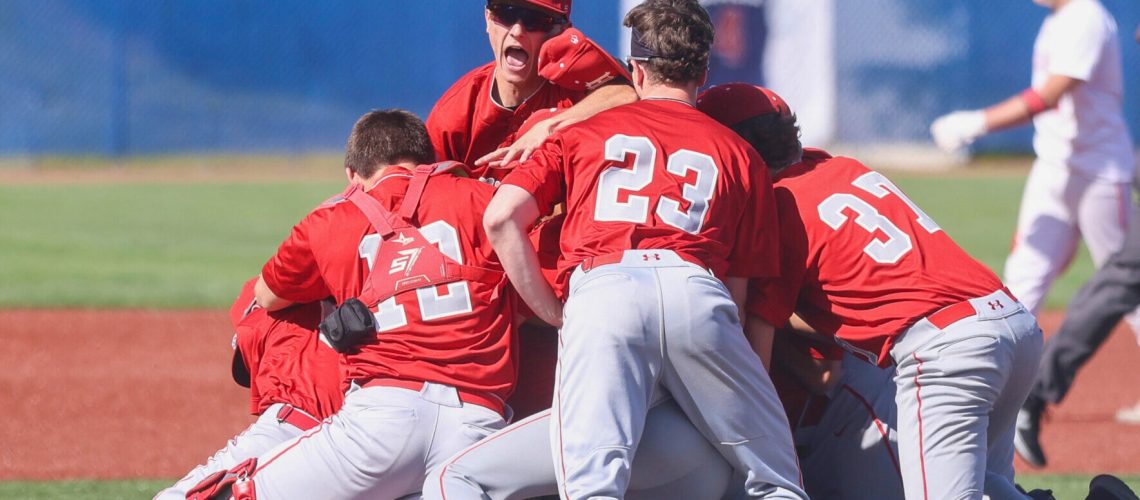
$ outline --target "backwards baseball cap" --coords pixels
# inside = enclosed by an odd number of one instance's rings
[[[541,76],[559,86],[570,90],[581,91],[592,90],[618,77],[631,79],[627,69],[615,60],[603,49],[575,28],[568,28],[563,33],[548,40],[542,46],[539,56],[538,71]]]
[[[783,116],[791,116],[791,109],[781,97],[769,89],[746,83],[730,83],[711,87],[700,94],[697,99],[696,104],[697,108],[722,124],[730,127],[750,118],[770,114],[777,113]]]
[[[572,0],[522,0],[517,3],[534,7],[549,13],[568,18],[571,11]]]

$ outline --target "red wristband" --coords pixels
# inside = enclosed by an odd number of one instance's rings
[[[1020,96],[1032,116],[1040,113],[1049,108],[1041,95],[1034,88],[1028,88],[1021,93]]]

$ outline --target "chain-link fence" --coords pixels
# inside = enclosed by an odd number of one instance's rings
[[[58,154],[131,155],[221,151],[289,153],[339,149],[355,118],[370,108],[400,106],[425,116],[436,98],[462,73],[491,59],[479,0],[364,1],[248,0],[6,0],[0,4],[0,156]],[[1028,85],[1033,38],[1047,11],[1026,0],[720,0],[709,4],[739,3],[768,10],[766,50],[785,53],[778,66],[764,65],[766,76],[792,92],[808,81],[824,81],[823,89],[798,98],[802,107],[819,104],[830,121],[827,140],[855,144],[928,142],[926,128],[932,118],[951,109],[979,107],[1013,94]],[[1101,0],[1116,17],[1120,30],[1127,84],[1126,108],[1134,133],[1140,128],[1140,52],[1131,35],[1140,19],[1138,0]],[[605,47],[619,55],[621,3],[616,0],[576,0],[573,15],[575,24]],[[825,60],[810,66],[796,60],[797,44],[780,42],[779,36],[807,31],[827,46]],[[1028,128],[984,139],[982,148],[1028,150]],[[805,14],[802,7],[812,2],[824,4],[827,15]]]

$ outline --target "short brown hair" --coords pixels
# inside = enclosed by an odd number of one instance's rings
[[[418,165],[434,163],[435,155],[426,127],[422,120],[412,113],[401,109],[372,110],[357,120],[347,141],[345,157],[345,166],[364,179],[372,177],[382,166],[405,162],[413,162]]]
[[[769,113],[746,119],[730,127],[755,149],[762,157],[770,170],[777,171],[799,162],[802,157],[802,145],[800,141],[800,131],[795,114],[785,115],[777,113]]]
[[[642,64],[652,80],[673,83],[681,83],[697,81],[703,77],[709,66],[709,54],[715,31],[707,11],[695,0],[646,0],[628,13],[622,23],[641,34],[641,43],[657,54]]]

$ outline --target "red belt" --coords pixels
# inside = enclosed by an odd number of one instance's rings
[[[604,265],[615,264],[622,262],[624,258],[625,250],[587,258],[583,260],[581,266],[583,271],[588,272],[591,270]],[[669,250],[685,262],[691,263],[703,268],[709,267],[699,259],[690,255],[680,252]],[[646,261],[650,260],[650,253],[645,253]],[[652,252],[652,250],[643,250],[643,252]]]
[[[294,407],[288,404],[283,404],[279,410],[276,417],[279,423],[287,423],[303,431],[306,431],[319,425],[321,421]]]
[[[943,308],[927,316],[929,322],[939,329],[943,329],[956,322],[976,314],[977,312],[973,304],[967,300]],[[1015,300],[1017,299],[1008,289],[1003,287],[1001,290]]]
[[[460,401],[467,404],[472,404],[482,406],[496,412],[500,415],[504,415],[505,406],[503,401],[492,394],[467,390],[459,388],[455,388],[459,396]],[[405,380],[388,378],[375,378],[369,380],[361,385],[361,387],[394,387],[417,391],[421,391],[426,382],[420,381]]]

